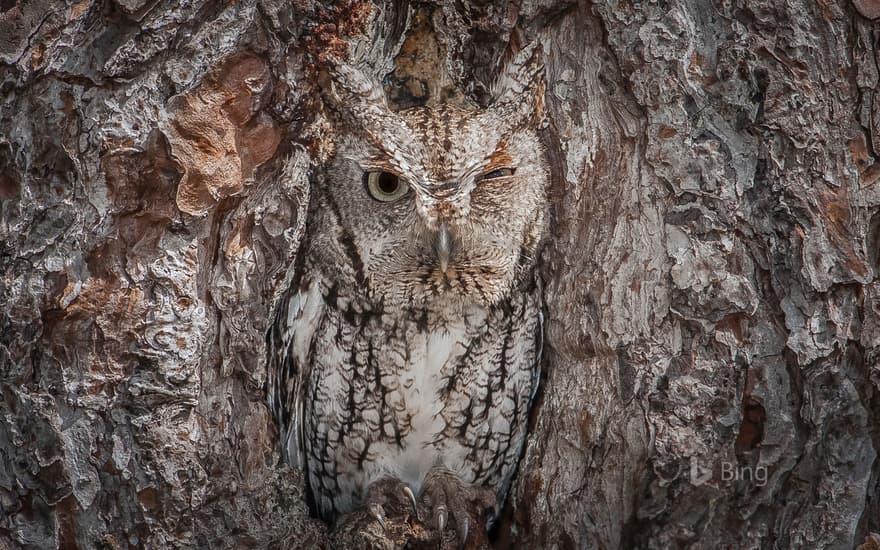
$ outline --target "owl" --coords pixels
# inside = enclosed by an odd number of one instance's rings
[[[533,50],[502,72],[488,106],[436,102],[399,111],[389,108],[380,84],[353,65],[335,66],[326,102],[338,135],[331,160],[313,177],[306,229],[290,288],[279,298],[267,337],[268,399],[279,429],[283,460],[305,471],[311,504],[328,521],[363,505],[384,525],[384,505],[391,498],[405,498],[426,509],[436,529],[455,526],[463,544],[475,522],[493,520],[503,505],[526,440],[528,417],[538,384],[542,334],[542,292],[535,261],[546,230],[549,168],[538,134],[543,108],[543,70]]]

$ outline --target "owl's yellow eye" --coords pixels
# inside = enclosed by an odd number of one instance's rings
[[[409,186],[396,175],[385,171],[371,171],[364,174],[364,183],[369,194],[375,199],[382,202],[391,202],[397,200],[407,193]]]
[[[477,181],[480,181],[490,179],[495,179],[499,178],[512,176],[516,170],[513,168],[498,168],[477,177]]]

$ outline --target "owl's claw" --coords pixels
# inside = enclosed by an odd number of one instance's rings
[[[389,514],[394,518],[410,515],[418,517],[415,496],[410,488],[397,478],[389,477],[384,477],[372,482],[367,489],[366,502],[366,508],[370,515],[387,531],[387,522]]]
[[[385,520],[385,515],[384,510],[380,504],[376,503],[370,503],[368,507],[370,515],[377,520],[385,531],[387,531],[387,528]]]
[[[416,497],[408,485],[404,485],[402,490],[404,494],[408,497],[412,505],[412,512],[414,516],[418,516],[418,510]]]
[[[461,545],[463,548],[467,540],[468,535],[469,519],[467,515],[466,515],[457,521],[457,525],[458,537]]]
[[[448,516],[448,512],[445,505],[440,505],[435,508],[435,521],[438,527],[438,531],[442,534],[445,530],[446,525]]]
[[[458,545],[459,548],[488,548],[488,538],[486,530],[486,512],[494,507],[496,503],[494,491],[464,482],[453,472],[442,466],[436,466],[429,471],[424,480],[420,497],[422,504],[432,512],[433,523],[443,546],[443,535],[449,524],[450,515],[455,525]],[[471,529],[471,525],[477,525],[476,529]]]

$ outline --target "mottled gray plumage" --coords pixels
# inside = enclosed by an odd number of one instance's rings
[[[503,503],[525,440],[528,413],[538,382],[541,330],[541,290],[535,271],[535,257],[545,229],[548,170],[537,134],[543,89],[536,64],[518,66],[499,87],[494,104],[484,109],[438,104],[393,113],[386,105],[380,87],[351,66],[337,67],[329,102],[340,137],[333,158],[312,185],[307,234],[291,288],[282,298],[269,336],[269,399],[279,426],[284,460],[306,470],[311,494],[322,517],[332,518],[364,502],[370,484],[384,477],[397,478],[418,494],[430,469],[442,465],[464,482],[494,491],[496,509]],[[385,173],[385,190],[371,190],[370,173]]]

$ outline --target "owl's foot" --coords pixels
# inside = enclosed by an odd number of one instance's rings
[[[370,515],[378,521],[385,530],[386,526],[385,521],[389,511],[394,515],[410,514],[417,517],[417,506],[416,499],[411,489],[399,479],[390,476],[381,478],[371,483],[367,490],[366,505]]]
[[[488,547],[487,520],[486,512],[495,505],[495,493],[491,490],[464,482],[454,473],[444,466],[435,466],[426,474],[420,495],[421,504],[430,511],[430,521],[436,529],[441,541],[441,547],[444,547],[444,534],[448,525],[452,522],[456,527],[458,547],[463,548],[481,548]]]

